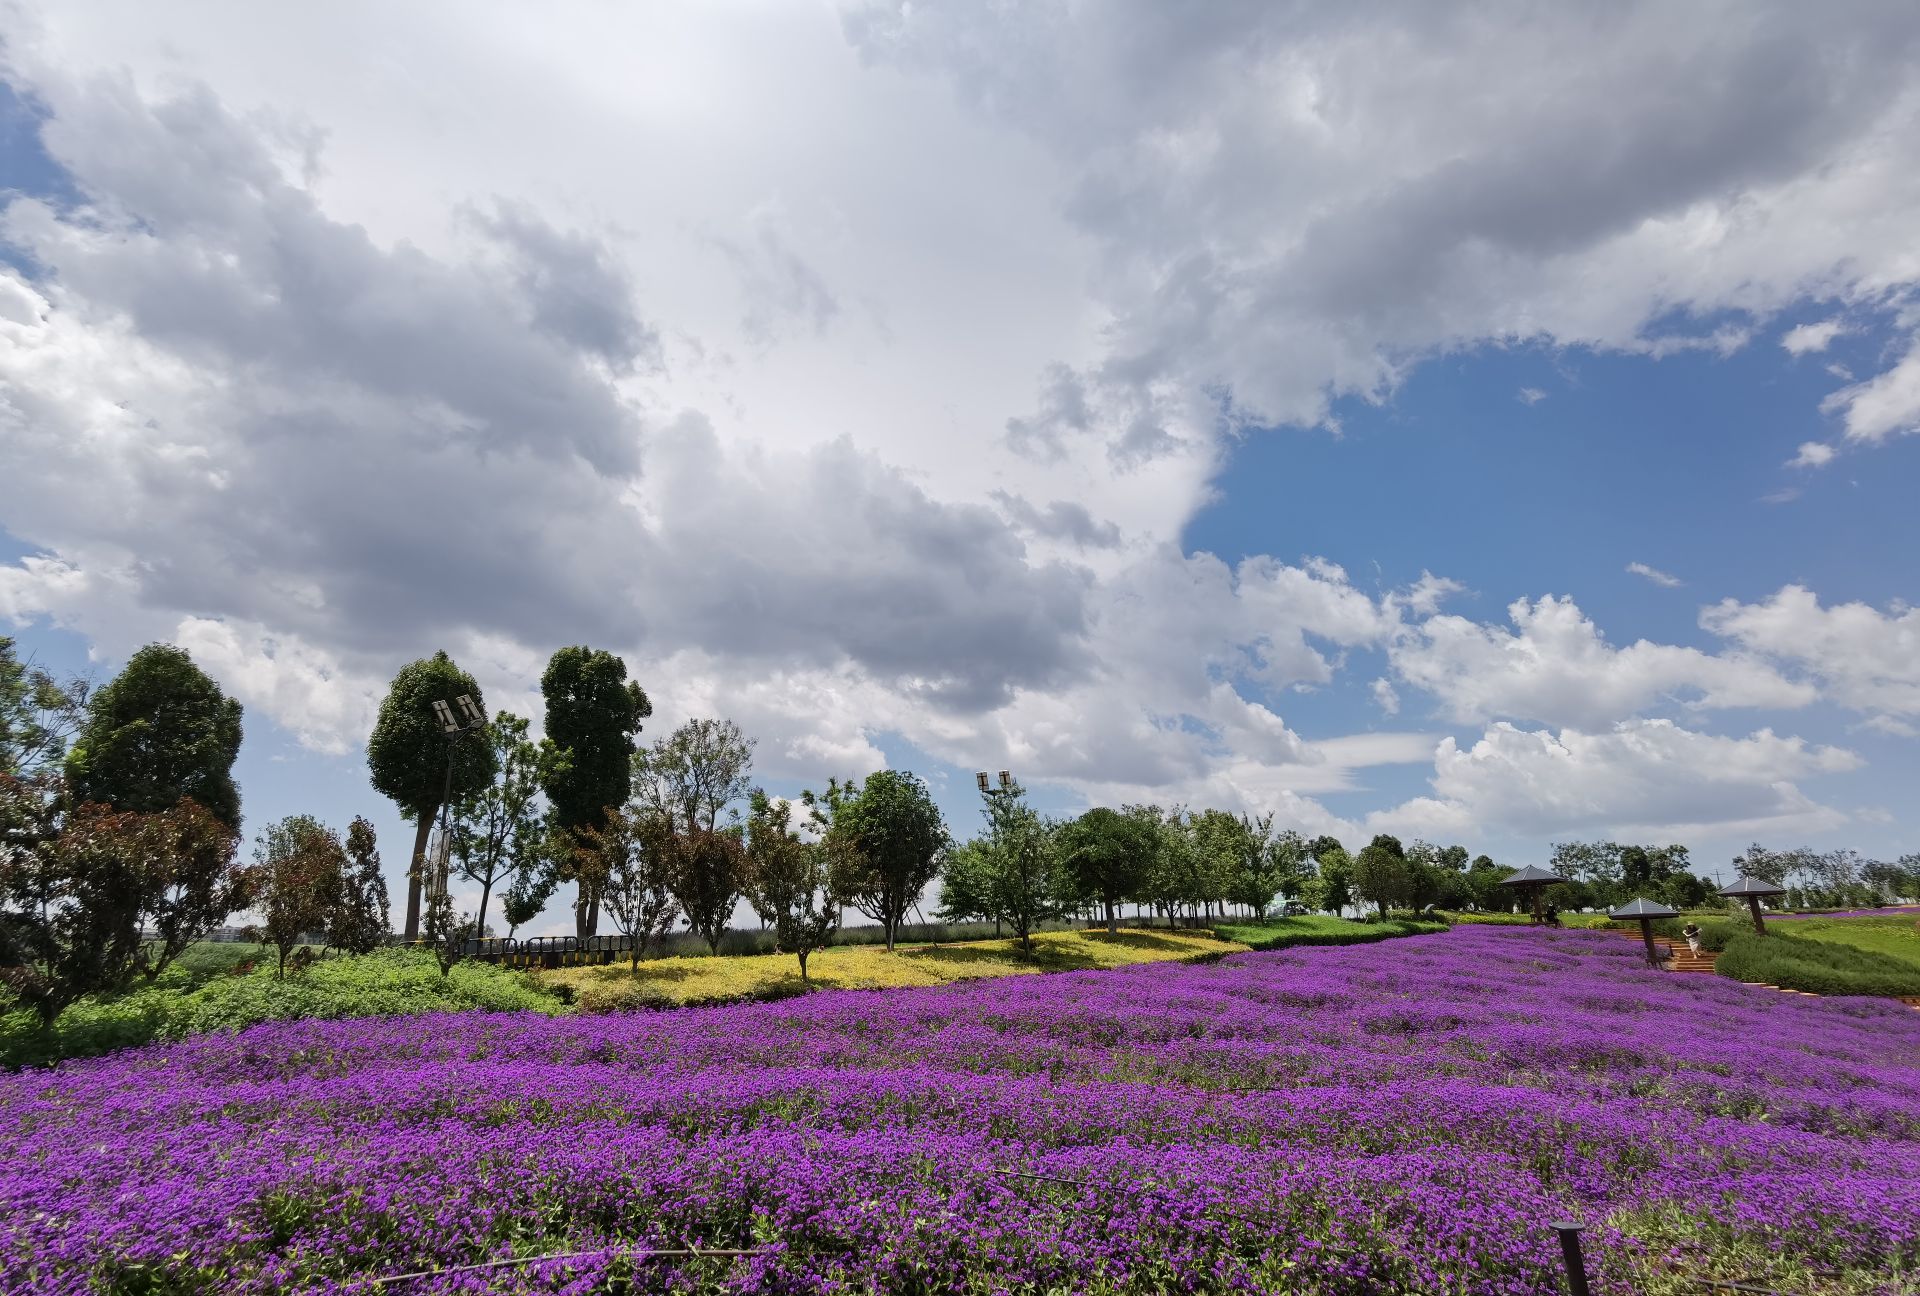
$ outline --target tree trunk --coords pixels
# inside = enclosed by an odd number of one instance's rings
[[[410,944],[418,939],[422,893],[422,880],[427,866],[426,859],[428,840],[437,811],[436,806],[432,813],[424,812],[419,815],[408,878],[408,889],[403,939]]]
[[[483,885],[482,895],[474,924],[474,939],[479,940],[484,939],[485,925],[485,914],[489,905],[491,887],[494,879],[490,873]]]
[[[1105,904],[1106,927],[1109,934],[1117,934],[1117,921],[1116,906],[1110,901]]]

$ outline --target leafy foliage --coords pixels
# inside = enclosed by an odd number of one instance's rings
[[[481,885],[481,896],[474,919],[476,932],[484,928],[493,890],[498,883],[510,886],[525,875],[549,869],[549,830],[539,803],[543,775],[552,762],[529,737],[529,721],[502,710],[488,726],[484,738],[492,750],[495,776],[456,802],[449,812],[452,863],[460,876]]]
[[[136,651],[120,674],[88,699],[85,718],[66,760],[66,774],[72,798],[75,804],[98,803],[124,811],[155,813],[169,810],[183,800],[193,800],[232,829],[240,824],[240,795],[231,773],[242,738],[242,707],[230,698],[177,646],[155,643]]]
[[[310,935],[324,932],[342,897],[348,856],[337,835],[311,816],[294,814],[269,827],[256,847],[254,862],[246,875],[253,906],[263,915],[263,938],[278,951],[277,975],[283,977],[293,948]]]
[[[792,827],[792,802],[771,800],[762,789],[752,793],[746,847],[751,875],[750,899],[758,915],[775,930],[780,949],[797,957],[803,984],[808,981],[808,960],[813,951],[823,946],[839,924],[842,897],[835,887],[828,846],[824,842],[804,840]],[[887,948],[891,951],[897,922],[886,924]]]
[[[681,915],[671,891],[672,877],[668,867],[673,842],[655,824],[651,832],[644,812],[616,806],[599,826],[583,826],[574,834],[576,860],[572,871],[582,886],[603,899],[620,932],[631,939],[630,965],[637,966],[651,941],[669,931]]]
[[[636,737],[653,708],[640,684],[628,681],[626,663],[610,652],[571,645],[555,652],[541,678],[541,690],[546,704],[545,729],[550,756],[541,766],[541,786],[550,805],[553,828],[562,837],[603,826],[610,810],[625,803],[631,792]],[[597,931],[598,897],[584,889],[576,905],[576,931],[583,936]],[[556,851],[556,859],[563,869],[571,866],[573,851]]]
[[[881,926],[890,941],[926,886],[938,875],[942,853],[949,841],[946,827],[925,783],[909,772],[884,769],[870,774],[856,794],[849,785],[831,782],[824,797],[806,791],[801,798],[820,820],[827,837],[826,855],[833,867],[833,889],[838,895]]]
[[[350,825],[345,845],[348,863],[343,871],[340,892],[328,918],[325,935],[329,947],[354,954],[369,953],[383,944],[390,931],[389,897],[378,852],[374,826],[363,817],[356,817]]]

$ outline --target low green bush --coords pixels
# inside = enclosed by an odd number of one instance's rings
[[[443,978],[431,953],[391,948],[360,956],[330,957],[275,980],[270,965],[239,975],[218,976],[194,987],[183,972],[112,998],[85,998],[68,1008],[48,1031],[29,1010],[0,1011],[0,1067],[36,1065],[214,1030],[234,1030],[266,1020],[406,1015],[442,1011],[529,1011],[555,1015],[569,1010],[559,997],[540,989],[527,975],[476,962],[459,963]]]
[[[1750,926],[1725,917],[1683,916],[1679,918],[1656,920],[1651,925],[1656,937],[1678,942],[1684,942],[1683,929],[1690,921],[1701,928],[1701,943],[1703,950],[1718,952],[1725,950],[1729,941],[1743,932],[1752,935]],[[1638,932],[1638,923],[1630,921],[1614,925]]]
[[[1920,967],[1890,955],[1843,944],[1782,935],[1776,927],[1766,936],[1735,930],[1725,943],[1714,968],[1720,974],[1743,982],[1760,983],[1825,995],[1920,996]]]
[[[1397,919],[1358,921],[1322,916],[1304,916],[1272,920],[1266,923],[1223,924],[1213,927],[1213,934],[1219,939],[1243,944],[1254,950],[1268,951],[1300,946],[1330,946],[1368,943],[1403,936],[1445,931],[1449,924],[1439,919]]]

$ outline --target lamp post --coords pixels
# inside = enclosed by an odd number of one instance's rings
[[[445,892],[448,882],[448,865],[450,854],[450,805],[455,746],[461,738],[484,728],[487,722],[485,716],[469,694],[460,694],[450,704],[442,699],[431,702],[434,714],[447,741],[446,771],[440,810],[439,839],[437,847],[430,850],[431,873],[425,881],[428,899]]]
[[[988,773],[984,771],[976,772],[976,780],[979,791],[984,795],[991,796],[1007,795],[1011,793],[1013,784],[1010,772],[1002,769],[998,774],[998,788],[991,787]]]

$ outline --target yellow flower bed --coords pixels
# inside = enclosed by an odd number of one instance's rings
[[[1134,963],[1176,960],[1243,950],[1248,947],[1195,932],[1123,929],[1118,933],[1072,931],[1035,934],[1032,954],[1023,953],[1012,939],[937,945],[901,945],[892,954],[879,945],[834,947],[815,952],[809,959],[808,975],[815,988],[873,988],[937,985],[958,980],[1111,967]],[[591,1011],[774,997],[804,992],[796,957],[781,954],[715,957],[679,957],[643,961],[635,971],[623,965],[559,969],[533,974],[546,987],[568,986],[583,1009]]]

